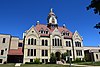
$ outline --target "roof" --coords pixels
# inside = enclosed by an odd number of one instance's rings
[[[8,51],[8,55],[23,55],[22,48],[17,48],[19,49],[11,49]]]
[[[55,29],[50,29],[46,26],[48,25],[41,24],[37,24],[35,28],[38,32],[42,29],[45,31],[48,30],[50,32],[48,33],[52,33],[54,30]],[[58,27],[59,32],[62,33],[62,31],[69,32],[70,35],[69,36],[65,36],[65,38],[71,38],[72,36],[72,32],[70,32],[67,28],[63,27]],[[42,36],[49,36],[49,34],[39,34]]]

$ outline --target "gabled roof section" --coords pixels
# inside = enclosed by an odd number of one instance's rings
[[[61,34],[64,30],[64,32],[69,32],[70,36],[69,34],[70,39],[72,36],[72,32],[70,32],[67,28],[63,27],[58,27],[58,29],[60,32]]]
[[[45,31],[48,30],[50,33],[50,29],[46,26],[48,25],[41,24],[37,24],[36,27],[35,27],[38,32],[42,29]]]
[[[80,37],[81,39],[82,40],[83,40],[82,36],[78,33],[77,29],[73,34],[74,37]]]

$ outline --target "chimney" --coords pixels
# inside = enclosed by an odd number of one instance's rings
[[[39,25],[41,23],[38,21],[37,20],[36,25]]]

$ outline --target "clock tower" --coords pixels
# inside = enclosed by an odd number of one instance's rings
[[[52,7],[50,11],[50,12],[47,18],[48,25],[47,26],[51,29],[56,28],[57,27],[58,29],[57,18],[57,17],[54,13]]]

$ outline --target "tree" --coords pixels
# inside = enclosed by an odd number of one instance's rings
[[[50,63],[55,64],[56,64],[56,61],[57,59],[54,53],[51,53],[50,58]]]
[[[94,13],[97,14],[99,14],[100,16],[100,0],[92,0],[89,6],[87,6],[87,10],[91,9],[92,7],[94,9]]]
[[[66,52],[64,53],[62,53],[62,59],[66,60],[66,56],[68,56],[68,53]]]
[[[91,9],[92,7],[94,9],[94,13],[97,14],[99,14],[100,16],[100,0],[92,0],[89,6],[87,6],[87,10]],[[98,23],[94,26],[94,28],[99,29],[100,29],[100,22]],[[100,35],[100,32],[99,33]]]

